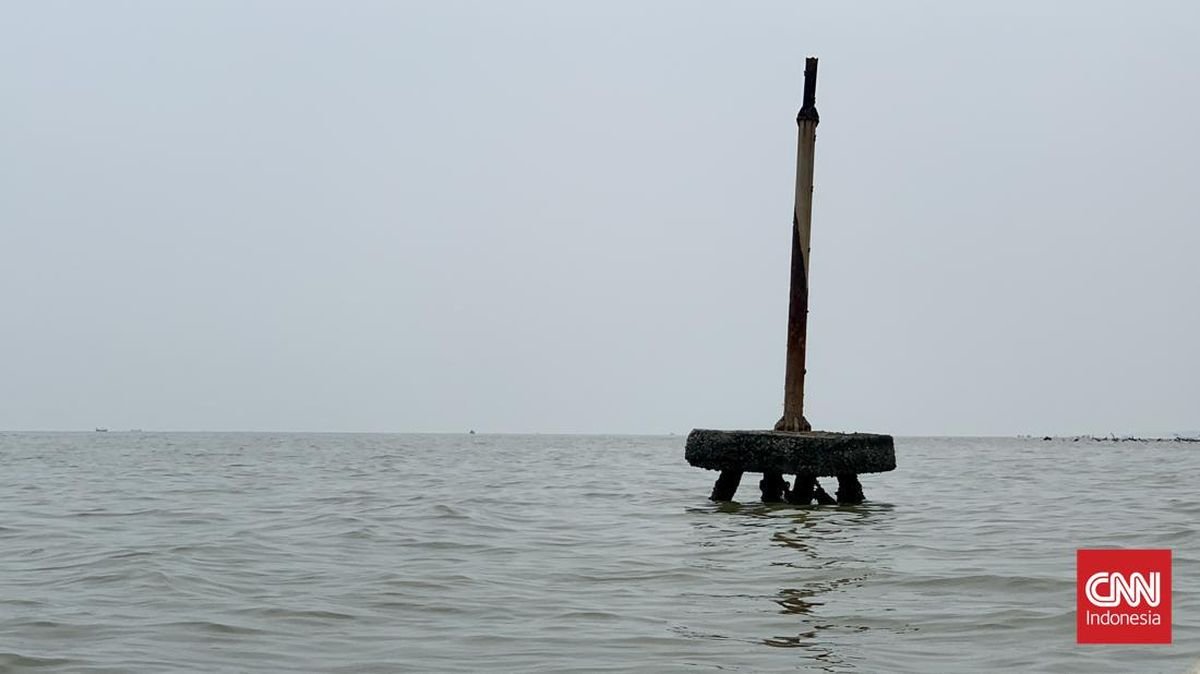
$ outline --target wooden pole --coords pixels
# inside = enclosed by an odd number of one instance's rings
[[[808,310],[808,280],[816,129],[819,119],[815,103],[817,68],[818,58],[808,57],[805,66],[803,103],[796,119],[799,128],[795,198],[792,233],[791,268],[785,382],[784,413],[774,429],[786,431],[810,431],[811,426],[803,414],[807,316]]]

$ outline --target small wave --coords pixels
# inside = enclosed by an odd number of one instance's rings
[[[560,613],[554,616],[552,620],[559,621],[594,621],[598,620],[609,621],[620,621],[624,619],[622,615],[615,613],[605,611],[589,610],[576,610]]]
[[[177,622],[163,623],[154,626],[164,628],[178,628],[190,630],[196,630],[216,634],[245,635],[256,635],[271,634],[267,630],[239,625],[209,621],[181,621]]]
[[[69,626],[63,623],[47,620],[28,620],[30,621],[13,622],[9,622],[7,626],[10,627],[26,627],[52,629]]]
[[[0,599],[0,605],[4,605],[26,607],[37,607],[44,606],[44,602],[26,599]]]
[[[32,656],[27,656],[16,653],[8,653],[0,652],[0,665],[6,670],[10,668],[15,669],[35,667],[52,667],[72,664],[73,660],[62,658],[48,658]]]
[[[1002,593],[1010,593],[1017,590],[1032,592],[1053,592],[1061,589],[1067,582],[1058,579],[1028,576],[1010,576],[990,574],[970,574],[972,575],[924,576],[910,576],[901,580],[901,584],[912,589],[962,589],[987,590]]]
[[[95,509],[91,510],[75,512],[70,514],[71,517],[124,517],[167,512],[157,509],[123,512],[111,511],[104,509]]]
[[[470,515],[460,510],[448,505],[442,504],[434,504],[431,510],[434,515],[439,517],[453,519],[470,519]]]
[[[341,621],[354,620],[359,617],[352,614],[334,611],[314,609],[255,608],[257,609],[247,609],[239,612],[271,619],[282,620],[334,620]]]

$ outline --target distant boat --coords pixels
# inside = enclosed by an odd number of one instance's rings
[[[94,432],[108,432],[108,428],[100,427],[96,427]]]
[[[475,435],[476,433],[476,431],[472,429],[469,432],[470,435]]]

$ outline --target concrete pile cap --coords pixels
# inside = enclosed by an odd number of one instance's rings
[[[721,430],[695,429],[687,436],[685,456],[690,465],[711,470],[753,472],[772,472],[818,476],[831,476],[891,471],[896,468],[893,438],[889,435],[864,433],[800,432],[741,430],[725,431]]]

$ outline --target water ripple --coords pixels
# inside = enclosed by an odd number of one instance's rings
[[[871,501],[861,506],[801,508],[757,503],[752,481],[742,487],[743,503],[711,504],[706,499],[714,475],[684,465],[680,438],[651,437],[214,434],[32,434],[0,433],[0,490],[7,512],[0,538],[0,671],[146,671],[509,672],[554,671],[1074,672],[1187,671],[1200,657],[1200,581],[1187,570],[1200,561],[1199,500],[1177,486],[1200,465],[1200,453],[1172,443],[1137,446],[1139,472],[1118,471],[1132,450],[1116,443],[1050,443],[1013,439],[900,439],[898,471],[862,479]],[[1079,547],[1171,547],[1175,555],[1175,643],[1169,649],[1079,648],[1074,643],[1074,550]]]

